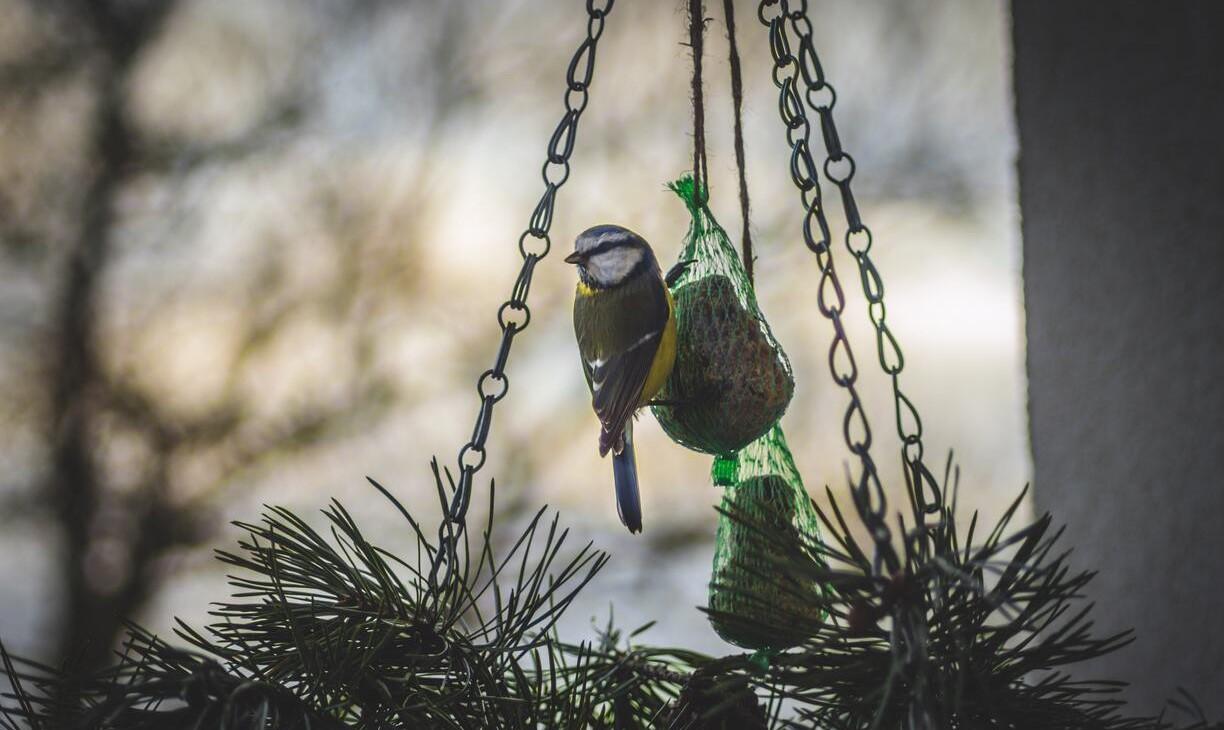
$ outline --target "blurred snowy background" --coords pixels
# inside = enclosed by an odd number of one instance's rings
[[[450,463],[478,408],[473,384],[496,352],[496,312],[518,269],[517,239],[540,193],[543,151],[560,113],[565,68],[586,27],[581,2],[559,0],[440,2],[381,0],[116,0],[109,4],[0,0],[0,635],[12,650],[52,658],[87,637],[113,642],[123,614],[165,631],[175,615],[197,625],[228,588],[210,550],[234,544],[233,519],[253,519],[264,502],[310,512],[337,496],[375,540],[393,551],[411,545],[407,528],[363,478],[370,474],[424,515],[436,508],[430,456]],[[939,467],[953,446],[962,469],[962,508],[997,516],[1028,479],[1022,308],[1006,6],[977,0],[812,0],[817,43],[834,86],[843,144],[857,158],[856,190],[887,288],[889,321],[906,351],[906,389],[925,417],[928,454]],[[708,484],[709,459],[671,444],[647,415],[638,424],[646,532],[630,537],[616,521],[609,464],[602,462],[569,324],[573,271],[554,254],[538,268],[531,296],[533,324],[516,342],[477,497],[497,477],[500,519],[512,526],[548,502],[578,534],[612,553],[612,561],[566,618],[563,635],[585,638],[613,605],[623,627],[658,619],[646,642],[727,651],[695,607],[705,602],[719,492]],[[644,234],[665,262],[675,258],[687,223],[682,204],[662,186],[690,166],[689,66],[683,15],[672,2],[619,0],[600,45],[594,86],[553,228],[555,251],[592,223],[618,222]],[[815,260],[803,246],[763,29],[746,1],[738,18],[746,86],[745,119],[761,306],[795,366],[798,390],[784,424],[810,492],[829,484],[844,499],[843,399],[825,370],[830,330],[815,308]],[[731,148],[725,31],[716,2],[706,50],[713,210],[733,236],[740,227]],[[896,489],[898,474],[888,383],[874,371],[874,339],[857,295],[848,314],[885,477]],[[852,261],[838,248],[848,285],[857,288]]]

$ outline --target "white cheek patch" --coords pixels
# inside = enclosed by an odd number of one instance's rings
[[[600,285],[609,286],[621,282],[642,260],[643,254],[639,249],[628,247],[619,247],[600,253],[596,254],[589,259],[586,266],[587,271]]]

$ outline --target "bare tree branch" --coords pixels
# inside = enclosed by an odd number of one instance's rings
[[[97,355],[97,295],[110,260],[116,197],[132,167],[133,135],[123,113],[123,85],[137,50],[154,34],[160,22],[174,5],[173,0],[125,7],[122,13],[108,2],[83,0],[76,9],[101,48],[98,97],[93,120],[92,155],[95,159],[94,176],[88,181],[79,233],[67,253],[59,298],[58,324],[51,389],[51,471],[48,492],[56,507],[65,543],[65,600],[59,655],[83,671],[99,666],[108,656],[111,641],[117,631],[110,598],[99,594],[92,584],[88,560],[93,525],[102,501],[103,483],[93,454],[91,401],[101,373]]]

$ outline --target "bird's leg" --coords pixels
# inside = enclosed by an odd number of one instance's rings
[[[682,407],[690,404],[692,401],[682,400],[655,399],[648,401],[647,405],[653,407],[657,406],[662,407]]]
[[[680,261],[671,268],[665,276],[665,282],[669,289],[675,286],[675,285],[693,263],[695,263],[696,259]]]

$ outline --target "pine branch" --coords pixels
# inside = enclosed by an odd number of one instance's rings
[[[258,523],[236,523],[248,533],[235,550],[218,552],[218,559],[232,567],[233,596],[210,613],[215,620],[201,630],[180,622],[176,634],[190,649],[178,649],[133,625],[117,665],[90,676],[72,696],[64,693],[66,672],[28,663],[4,664],[5,674],[14,679],[17,704],[0,714],[12,726],[46,727],[50,721],[91,728],[266,727],[647,727],[669,706],[699,655],[678,651],[618,648],[620,633],[610,624],[596,644],[565,645],[555,636],[555,621],[608,559],[590,544],[567,551],[568,530],[541,508],[504,555],[495,552],[493,511],[477,538],[468,529],[458,551],[455,574],[434,574],[428,569],[439,547],[386,488],[374,484],[408,523],[411,559],[368,542],[349,512],[337,501],[325,508],[322,529],[285,508],[269,507]],[[434,464],[435,485],[444,508],[449,477]]]
[[[800,597],[800,586],[816,581],[828,587],[816,611],[786,599],[770,605],[773,624],[757,630],[804,632],[809,639],[796,650],[771,657],[769,669],[756,677],[757,686],[795,703],[798,720],[824,728],[931,727],[1092,728],[1119,730],[1174,727],[1160,718],[1131,718],[1122,713],[1121,682],[1071,680],[1063,668],[1119,649],[1131,640],[1129,632],[1097,637],[1093,631],[1090,605],[1082,605],[1083,589],[1093,574],[1070,569],[1067,552],[1055,549],[1062,531],[1052,531],[1049,514],[1021,529],[1012,531],[1012,523],[1026,493],[1022,492],[981,543],[973,544],[977,515],[963,533],[955,517],[956,478],[950,462],[940,493],[952,495],[950,504],[939,498],[934,511],[925,508],[912,487],[909,491],[909,520],[897,515],[898,533],[904,537],[904,567],[890,578],[877,577],[835,502],[826,510],[813,503],[825,531],[826,545],[810,538],[802,540],[732,509],[723,514],[756,532],[763,543],[769,572],[785,576]],[[752,607],[741,620],[763,613],[757,596],[737,595],[738,604]],[[720,622],[734,622],[737,616],[721,613]]]
[[[1125,716],[1117,682],[1073,680],[1065,667],[1119,648],[1130,635],[1095,636],[1082,593],[1092,574],[1070,570],[1048,515],[1021,530],[1010,529],[1021,498],[978,543],[976,515],[963,535],[955,523],[955,485],[950,467],[943,486],[952,499],[928,517],[912,494],[909,522],[898,517],[906,563],[893,577],[875,576],[836,505],[820,512],[828,543],[730,509],[724,514],[757,532],[766,555],[765,569],[782,576],[768,619],[756,631],[802,633],[807,641],[785,654],[711,656],[634,644],[649,625],[625,635],[610,622],[592,641],[569,644],[556,635],[555,622],[608,559],[589,544],[566,550],[568,532],[542,508],[511,543],[495,540],[492,484],[487,523],[458,537],[452,572],[430,570],[441,546],[387,489],[372,483],[406,521],[407,549],[396,552],[370,542],[340,502],[328,504],[320,527],[286,509],[270,506],[258,522],[238,523],[247,536],[217,557],[233,569],[231,599],[217,606],[207,627],[178,624],[179,649],[134,625],[116,665],[87,677],[9,657],[0,646],[0,664],[14,689],[0,704],[0,729],[63,727],[164,730],[171,728],[433,728],[727,728],[812,727],[859,730],[882,727],[1171,729],[1172,720]],[[1169,706],[1196,730],[1210,727],[1191,697],[1181,696]],[[434,463],[433,477],[443,513],[454,488],[452,477]],[[812,607],[794,599],[812,595],[798,588],[815,580],[827,588]],[[740,594],[738,603],[759,620],[762,598]],[[723,611],[720,621],[748,620]]]

